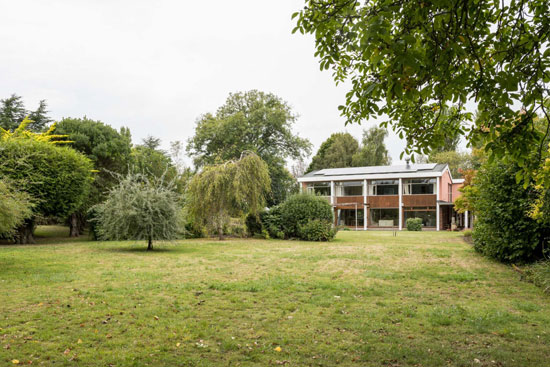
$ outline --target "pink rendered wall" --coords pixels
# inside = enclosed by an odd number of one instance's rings
[[[452,194],[453,202],[459,197],[460,197],[462,193],[459,191],[457,190],[463,186],[463,183],[453,183],[452,188]]]
[[[441,200],[448,201],[449,197],[449,187],[448,185],[452,183],[452,180],[448,170],[446,170],[441,178],[440,183],[440,188],[439,186],[440,191],[439,198]]]

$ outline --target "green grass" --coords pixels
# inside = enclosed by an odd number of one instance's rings
[[[38,229],[38,244],[24,246],[0,245],[0,365],[10,365],[14,359],[35,365],[76,366],[499,366],[545,366],[550,362],[550,304],[548,296],[533,284],[520,281],[518,274],[508,267],[480,257],[457,233],[401,232],[394,238],[391,232],[340,232],[332,243],[265,240],[190,240],[159,244],[154,252],[145,252],[145,243],[72,241],[58,238],[67,229],[47,227]]]

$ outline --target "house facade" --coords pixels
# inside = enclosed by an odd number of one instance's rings
[[[325,197],[331,204],[334,210],[335,224],[359,230],[376,229],[390,229],[399,230],[404,229],[407,218],[421,218],[425,229],[444,230],[470,228],[472,223],[472,215],[468,212],[461,214],[454,211],[454,202],[460,195],[459,189],[463,184],[463,180],[452,178],[448,165],[444,164],[410,164],[405,165],[361,167],[326,169],[311,172],[299,178],[302,190]]]

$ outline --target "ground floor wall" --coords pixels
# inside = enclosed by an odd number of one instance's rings
[[[361,205],[352,204],[348,206],[342,205],[334,206],[334,211],[335,225],[359,230],[370,229],[399,229],[399,208],[372,208]],[[439,208],[439,230],[459,230],[472,227],[473,221],[473,216],[469,213],[459,213],[454,210],[452,205],[441,205]],[[421,218],[425,229],[437,230],[437,207],[402,207],[402,228],[406,229],[406,220],[409,218]]]

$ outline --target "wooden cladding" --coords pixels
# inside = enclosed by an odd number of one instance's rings
[[[367,203],[369,204],[370,208],[398,208],[399,206],[399,196],[397,195],[389,195],[385,196],[368,196],[367,199]]]
[[[403,207],[436,207],[436,195],[402,195]],[[384,195],[382,196],[367,196],[367,202],[370,208],[399,208],[399,195]],[[341,197],[335,197],[335,205],[339,206],[342,204],[349,204],[346,206],[342,206],[342,208],[349,208],[351,204],[357,203],[361,208],[364,203],[364,196],[343,196]]]
[[[340,204],[355,203],[359,204],[362,206],[364,202],[364,197],[362,196],[344,196],[340,197],[336,197],[336,204]]]
[[[402,199],[403,203],[403,206],[408,207],[436,207],[436,195],[403,195]]]

